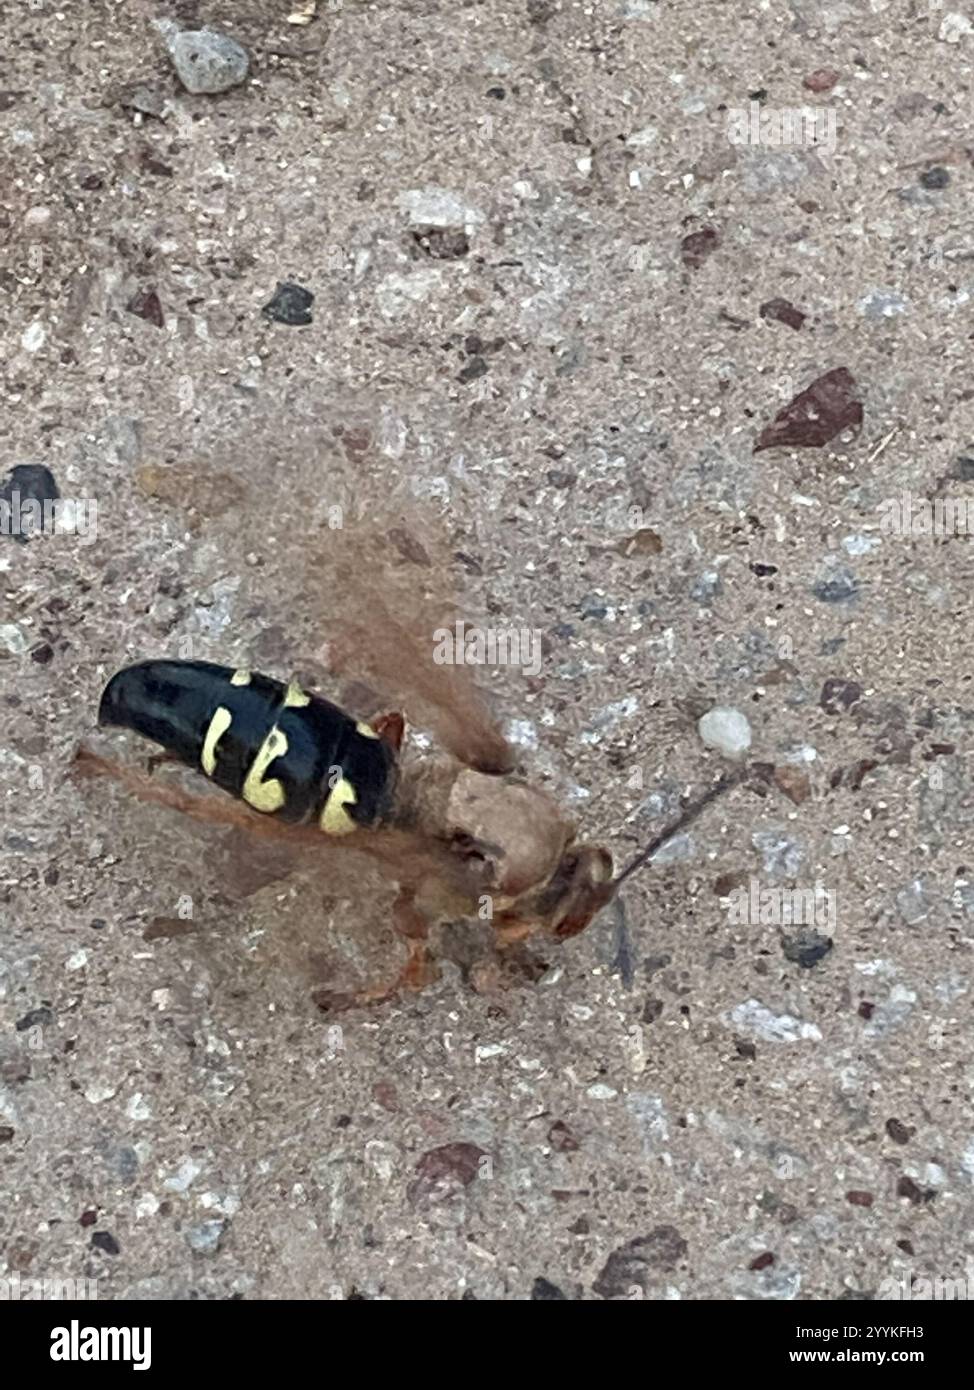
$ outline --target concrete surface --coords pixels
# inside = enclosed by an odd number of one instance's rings
[[[697,5],[686,0],[322,3],[307,27],[286,23],[291,2],[48,4],[2,8],[6,67],[0,85],[4,466],[46,464],[66,498],[98,500],[97,537],[0,538],[3,854],[0,1026],[0,1270],[5,1278],[95,1277],[99,1297],[680,1298],[812,1299],[879,1296],[892,1278],[973,1275],[971,656],[966,632],[974,574],[968,538],[883,534],[876,508],[890,496],[972,496],[971,273],[972,29],[953,2]],[[313,975],[382,969],[389,887],[300,868],[289,879],[241,843],[65,775],[75,747],[92,739],[100,686],[125,661],[167,653],[323,675],[340,605],[328,569],[328,507],[362,523],[388,508],[443,536],[466,613],[545,632],[541,674],[483,671],[482,682],[522,748],[525,773],[558,792],[621,863],[727,763],[699,738],[696,720],[715,704],[746,713],[762,773],[718,803],[585,934],[556,951],[542,982],[479,996],[452,965],[424,996],[330,1024],[309,1002]],[[863,430],[822,447],[752,451],[758,433],[799,390],[839,366],[853,373],[865,409]],[[179,88],[154,18],[230,33],[252,56],[249,81],[221,95],[191,96]],[[803,945],[777,921],[735,922],[725,894],[749,881],[834,894],[835,922]],[[838,116],[833,148],[778,148],[728,139],[729,109],[816,105]],[[296,327],[261,315],[282,280],[313,292],[312,323]],[[800,329],[758,313],[774,297],[805,312]],[[357,564],[364,585],[385,560],[363,541]]]

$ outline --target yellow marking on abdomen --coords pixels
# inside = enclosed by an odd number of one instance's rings
[[[320,828],[327,834],[340,835],[349,833],[359,828],[346,811],[345,806],[357,803],[357,796],[354,788],[348,780],[342,776],[331,790],[319,819]]]
[[[234,671],[230,679],[230,684],[234,686],[245,686],[250,684],[252,672],[248,669],[242,668]]]
[[[273,813],[284,805],[286,799],[282,782],[277,779],[264,780],[264,776],[272,761],[288,752],[288,737],[275,725],[268,734],[257,753],[245,780],[241,793],[244,800],[255,809],[264,813]]]
[[[216,768],[216,747],[225,732],[230,728],[232,721],[232,714],[227,708],[220,706],[215,712],[207,729],[202,748],[200,761],[203,770],[207,775],[212,777]]]
[[[381,736],[367,723],[358,720],[355,727],[358,733],[365,737],[377,739]]]
[[[283,704],[285,708],[300,707],[309,705],[311,701],[311,697],[299,687],[296,681],[293,680],[288,684]]]

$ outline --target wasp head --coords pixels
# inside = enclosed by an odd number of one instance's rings
[[[613,866],[611,855],[603,848],[585,843],[577,843],[569,846],[552,877],[539,896],[537,907],[538,916],[548,932],[560,940],[582,932],[614,895]]]

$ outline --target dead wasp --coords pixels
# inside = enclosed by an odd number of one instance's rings
[[[152,660],[125,667],[110,678],[100,697],[99,724],[126,728],[155,742],[164,751],[149,761],[179,761],[197,777],[167,777],[81,749],[76,767],[81,774],[111,777],[137,797],[232,831],[225,852],[250,860],[290,866],[275,878],[326,867],[329,881],[353,898],[376,865],[397,890],[390,919],[406,956],[401,970],[373,985],[343,993],[331,988],[332,961],[311,915],[302,913],[299,927],[306,964],[329,983],[313,996],[326,1009],[377,1002],[436,978],[436,955],[465,955],[480,922],[495,956],[458,961],[475,986],[489,987],[510,970],[537,976],[539,964],[524,943],[534,932],[560,941],[582,931],[617,893],[621,883],[716,794],[713,790],[669,826],[615,879],[609,851],[585,840],[557,795],[516,775],[517,755],[500,731],[469,662],[437,663],[431,643],[462,614],[438,521],[415,512],[349,511],[341,526],[264,534],[262,509],[248,505],[227,519],[232,533],[213,537],[217,564],[246,574],[243,605],[263,622],[248,640],[259,648],[276,614],[289,634],[285,655],[268,657],[305,670],[302,680],[279,681],[245,668],[193,660]],[[314,489],[291,498],[288,514],[316,515],[317,472]],[[385,951],[381,930],[354,947],[355,954]],[[213,784],[227,795],[195,794],[190,781]],[[279,596],[299,592],[306,626],[292,606]],[[287,458],[289,487],[302,454],[297,448]],[[405,714],[430,739],[407,734]],[[336,690],[336,704],[313,690]],[[267,853],[258,855],[254,836],[265,842]]]
[[[502,742],[490,751],[491,770],[477,770],[449,753],[413,757],[404,746],[405,719],[399,712],[359,722],[322,697],[251,671],[192,661],[148,661],[124,668],[110,679],[100,701],[98,724],[126,727],[160,745],[166,756],[196,769],[243,805],[195,797],[82,749],[78,765],[81,773],[112,775],[140,797],[167,804],[211,822],[306,839],[341,836],[348,845],[384,859],[401,885],[392,920],[410,949],[404,970],[393,984],[347,996],[318,997],[330,1007],[387,999],[400,988],[425,984],[433,971],[427,944],[429,926],[442,917],[488,914],[500,945],[518,942],[537,929],[561,939],[581,931],[611,896],[612,859],[606,850],[576,841],[574,828],[551,797],[508,773],[509,754]]]
[[[537,930],[560,940],[581,932],[616,893],[620,884],[729,783],[725,778],[692,805],[615,879],[609,851],[577,839],[574,825],[550,795],[512,775],[510,752],[501,739],[480,741],[476,767],[451,753],[417,754],[404,741],[405,719],[398,711],[363,722],[297,684],[207,662],[154,660],[125,667],[103,689],[98,724],[125,727],[163,747],[164,756],[192,767],[237,800],[200,797],[82,749],[76,765],[83,774],[112,776],[141,798],[167,805],[206,821],[313,844],[334,837],[383,861],[401,886],[392,919],[408,950],[406,964],[393,982],[349,994],[318,990],[315,1000],[326,1009],[383,1001],[404,988],[420,988],[436,975],[427,937],[435,921],[487,915],[499,948],[510,947]]]

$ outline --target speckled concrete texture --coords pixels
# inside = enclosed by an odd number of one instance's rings
[[[970,537],[889,527],[887,498],[974,500],[971,350],[972,26],[957,0],[695,4],[685,0],[176,3],[1,4],[2,470],[44,464],[66,500],[97,500],[97,533],[1,538],[0,1276],[96,1278],[99,1297],[816,1299],[881,1297],[893,1279],[974,1276],[974,1145],[970,1051],[974,906]],[[542,980],[478,995],[451,963],[428,993],[334,1022],[312,1005],[310,980],[389,968],[388,885],[297,863],[290,876],[238,839],[66,775],[78,743],[94,742],[98,692],[113,669],[144,656],[190,656],[328,680],[341,609],[328,548],[339,507],[365,583],[388,560],[365,541],[370,520],[391,509],[410,533],[399,564],[443,548],[464,614],[545,634],[540,673],[486,668],[479,677],[533,781],[551,789],[622,864],[729,761],[697,723],[715,705],[747,716],[751,773],[647,868],[585,934],[544,954]],[[823,445],[753,446],[795,395],[842,368],[864,418]],[[190,95],[176,77],[157,19],[232,36],[251,58],[247,79],[218,94]],[[775,143],[783,112],[812,106],[819,138]],[[789,890],[817,891],[818,919],[800,929],[782,918]],[[144,763],[145,746],[103,735],[99,746]]]

